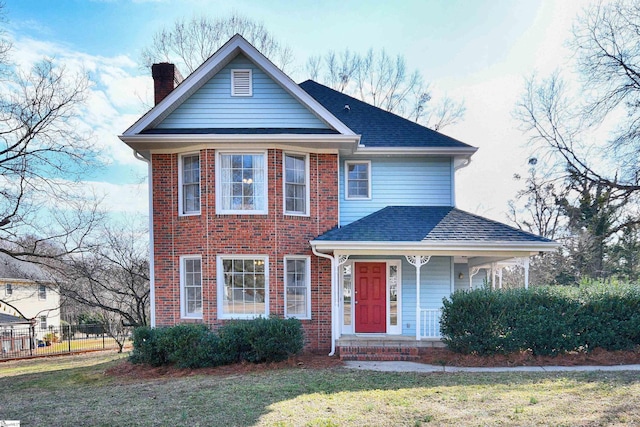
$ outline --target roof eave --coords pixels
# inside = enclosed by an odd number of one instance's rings
[[[526,253],[530,255],[557,250],[561,245],[556,242],[517,242],[503,241],[481,242],[439,241],[422,241],[418,242],[412,241],[387,241],[383,242],[377,241],[335,241],[313,240],[309,243],[320,252],[336,252],[356,254],[369,254],[373,251],[380,251],[386,254],[402,255],[414,253],[427,253],[433,255],[474,255],[489,254],[497,256],[502,255],[509,256],[515,253]]]
[[[475,147],[374,147],[358,146],[352,155],[395,155],[418,154],[424,154],[438,156],[471,156],[479,149]]]

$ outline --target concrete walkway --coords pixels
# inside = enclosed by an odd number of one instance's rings
[[[497,372],[569,372],[592,371],[640,371],[640,365],[636,364],[632,365],[596,366],[528,366],[506,367],[463,367],[431,365],[414,362],[396,361],[346,361],[345,366],[352,369],[369,370],[387,372],[412,372],[427,373],[446,372],[450,373],[463,372],[476,372],[480,373]]]

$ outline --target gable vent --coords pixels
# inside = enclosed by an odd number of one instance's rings
[[[231,70],[231,92],[232,96],[252,96],[252,70],[248,69],[240,70],[242,69]]]

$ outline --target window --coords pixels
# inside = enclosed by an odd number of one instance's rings
[[[40,316],[40,329],[42,330],[46,330],[47,328],[47,317],[45,316]]]
[[[264,256],[218,256],[218,310],[220,318],[251,318],[268,315],[268,258]]]
[[[198,256],[183,256],[181,259],[181,272],[180,276],[181,286],[181,316],[184,318],[202,318],[202,275],[201,258]]]
[[[38,290],[38,298],[41,300],[45,300],[47,296],[47,290],[45,286],[43,285],[39,285]]]
[[[252,69],[235,69],[231,71],[231,96],[252,96]]]
[[[216,178],[217,186],[216,191],[217,199],[217,212],[233,214],[267,214],[267,187],[265,165],[266,153],[253,153],[235,154],[219,153],[219,166],[216,170],[218,174]]]
[[[311,319],[310,288],[310,261],[309,257],[285,257],[285,286],[286,290],[285,295],[285,316],[307,319]]]
[[[6,296],[10,296],[14,293],[13,292],[12,284],[6,284],[5,287],[5,294]]]
[[[309,211],[308,173],[307,163],[307,155],[302,155],[284,154],[284,201],[285,205],[284,210],[285,214],[302,215],[308,215]]]
[[[342,271],[343,293],[343,322],[345,326],[351,326],[352,312],[352,304],[351,300],[352,292],[352,264],[345,264]]]
[[[200,214],[200,154],[189,154],[180,156],[179,165],[179,211],[181,215]]]
[[[346,181],[345,191],[346,199],[371,199],[370,161],[352,161],[350,162],[346,162],[346,171],[345,175]]]

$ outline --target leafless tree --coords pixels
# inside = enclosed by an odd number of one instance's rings
[[[276,41],[263,24],[235,13],[225,18],[215,18],[204,15],[187,19],[182,18],[175,21],[172,26],[166,27],[157,32],[153,37],[151,45],[142,51],[142,62],[147,70],[153,63],[162,62],[174,63],[185,76],[191,73],[204,62],[235,34],[240,34],[284,71],[293,62],[293,56],[290,49]]]
[[[424,124],[436,130],[440,130],[461,120],[465,112],[464,104],[445,97],[432,106],[432,96],[430,87],[424,83],[423,76],[416,70],[409,73],[404,57],[399,55],[392,57],[383,50],[377,51],[370,49],[363,55],[351,52],[348,48],[339,53],[332,51],[323,56],[312,56],[307,61],[305,69],[310,78],[321,82],[337,90],[348,94],[373,105]]]
[[[146,228],[133,221],[123,224],[104,224],[97,235],[92,236],[92,241],[85,252],[72,255],[54,267],[61,295],[65,299],[73,300],[98,314],[106,331],[122,345],[124,333],[131,327],[147,325],[149,316],[149,261],[148,246],[145,242]]]
[[[0,65],[4,72],[0,86],[0,252],[24,259],[31,257],[54,257],[78,250],[86,234],[99,219],[96,199],[80,191],[79,181],[87,171],[97,166],[96,150],[88,132],[84,132],[78,122],[90,83],[86,75],[69,72],[64,66],[57,65],[53,59],[44,58],[27,71],[10,62],[11,41],[0,33]]]

